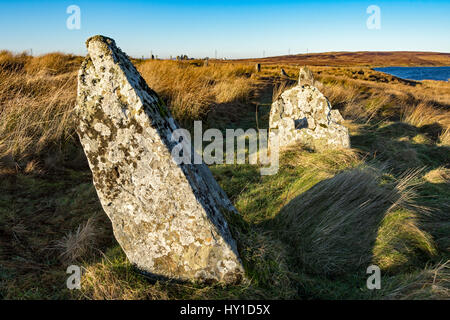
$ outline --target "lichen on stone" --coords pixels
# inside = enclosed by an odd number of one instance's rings
[[[140,270],[146,274],[181,280],[186,280],[229,283],[239,281],[244,278],[244,270],[237,251],[237,247],[221,209],[238,214],[226,195],[217,183],[206,165],[176,164],[170,154],[175,143],[168,138],[178,126],[165,105],[155,92],[150,89],[126,55],[116,45],[113,39],[96,35],[87,40],[88,55],[79,70],[77,104],[75,109],[78,122],[78,134],[93,174],[94,185],[104,210],[112,222],[115,237],[132,263]]]
[[[320,151],[326,149],[350,148],[350,142],[348,130],[343,124],[343,119],[338,110],[332,110],[331,105],[324,95],[317,88],[313,86],[314,81],[311,70],[303,68],[300,72],[298,85],[283,92],[279,97],[272,105],[270,113],[269,124],[270,131],[269,142],[276,136],[280,147],[283,147],[295,144],[302,144],[314,150]]]

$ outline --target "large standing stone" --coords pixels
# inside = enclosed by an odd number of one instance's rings
[[[234,240],[231,235],[223,213],[238,214],[226,195],[217,183],[206,165],[183,164],[177,165],[170,154],[177,142],[171,140],[172,132],[178,127],[167,108],[154,91],[150,89],[128,58],[115,44],[114,40],[101,36],[96,36],[87,40],[88,55],[83,63],[79,72],[76,113],[79,120],[78,134],[91,168],[95,187],[103,207],[112,222],[115,236],[130,261],[145,273],[182,280],[215,281],[230,283],[236,282],[243,278],[244,273]]]
[[[329,102],[326,98],[317,88],[313,86],[314,80],[311,71],[306,68],[302,68],[300,72],[298,85],[282,93],[278,99],[273,103],[271,107],[269,123],[270,129],[270,140],[277,134],[280,147],[287,146],[298,143],[306,146],[315,150],[346,148],[350,148],[350,140],[347,128],[341,124],[343,119],[338,110],[332,110]]]

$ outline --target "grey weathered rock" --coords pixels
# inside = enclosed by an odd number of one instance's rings
[[[311,71],[303,67],[300,73],[298,85],[282,93],[278,99],[273,103],[271,107],[269,123],[270,131],[270,140],[276,135],[278,135],[279,145],[281,147],[299,143],[313,149],[317,150],[341,148],[350,148],[350,142],[348,129],[342,125],[343,119],[338,110],[331,110],[331,105],[324,95],[315,87],[311,85],[314,81]]]
[[[303,67],[301,68],[300,69],[298,83],[300,86],[304,85],[308,84],[306,85],[314,86],[314,79],[312,71],[307,67]]]
[[[88,54],[79,72],[76,113],[79,121],[78,133],[93,174],[94,184],[103,207],[112,222],[114,234],[130,261],[145,273],[182,280],[215,281],[230,283],[240,281],[244,276],[244,271],[237,252],[236,244],[230,233],[224,214],[238,214],[226,195],[217,183],[206,165],[183,164],[177,165],[170,154],[177,142],[171,140],[171,133],[178,127],[167,108],[155,92],[151,90],[127,57],[115,44],[114,40],[101,36],[96,36],[87,40]]]
[[[288,75],[283,68],[281,68],[280,75],[283,77],[288,77]]]

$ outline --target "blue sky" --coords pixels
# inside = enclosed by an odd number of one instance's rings
[[[149,56],[151,52],[161,57],[184,54],[194,57],[214,57],[217,49],[217,57],[238,58],[269,56],[311,52],[374,50],[408,50],[450,52],[450,1],[289,1],[285,0],[271,1],[193,1],[114,1],[4,1],[0,1],[0,48],[17,52],[32,49],[34,54],[58,51],[85,55],[84,41],[90,36],[100,34],[112,37],[125,52],[136,57]],[[367,15],[366,8],[370,5],[378,5],[381,10],[381,30],[369,30],[366,26]],[[66,26],[67,15],[66,10],[69,5],[78,5],[81,11],[81,30],[69,30]]]

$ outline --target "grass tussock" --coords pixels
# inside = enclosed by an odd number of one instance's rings
[[[406,300],[413,300],[436,299],[448,300],[450,296],[450,260],[445,261],[447,262],[440,263],[433,267],[428,267],[415,275],[408,277],[407,281],[399,285],[386,294],[385,299]]]
[[[450,146],[450,127],[448,128],[447,128],[440,134],[439,139],[441,145],[446,146]]]
[[[306,192],[295,198],[284,207],[277,218],[284,237],[291,245],[298,263],[310,272],[328,275],[342,274],[362,267],[372,260],[374,253],[372,249],[377,239],[384,243],[386,239],[379,238],[378,233],[380,226],[389,213],[400,208],[417,208],[413,201],[414,197],[413,188],[416,178],[420,171],[412,171],[395,181],[382,181],[388,179],[379,170],[369,167],[362,167],[342,172],[334,177],[320,182]],[[430,240],[412,229],[406,231],[405,235],[418,239],[419,243],[426,242],[431,247]],[[394,239],[403,235],[399,232],[395,232]],[[394,230],[389,227],[390,233]]]
[[[402,121],[411,125],[418,127],[422,127],[426,125],[431,125],[436,123],[441,125],[442,127],[446,129],[450,128],[450,112],[447,110],[438,109],[427,103],[423,102],[416,106],[408,106],[404,108],[401,118]]]
[[[92,246],[94,242],[95,236],[95,228],[94,221],[91,217],[83,224],[78,226],[75,232],[70,232],[61,239],[55,242],[54,249],[60,252],[59,257],[65,262],[69,264],[75,262],[79,259],[85,256],[89,251],[93,249]]]
[[[14,54],[11,52],[6,50],[2,50],[1,52],[0,50],[0,68],[3,70],[13,72],[18,72],[23,70],[26,64],[31,58],[26,52],[19,54]]]
[[[450,168],[440,167],[439,168],[432,170],[429,171],[424,177],[425,180],[431,183],[437,184],[439,183],[446,184],[450,183]]]
[[[287,81],[281,81],[274,85],[272,95],[272,102],[274,102],[278,100],[278,99],[284,91],[291,89],[295,84],[291,84]]]

